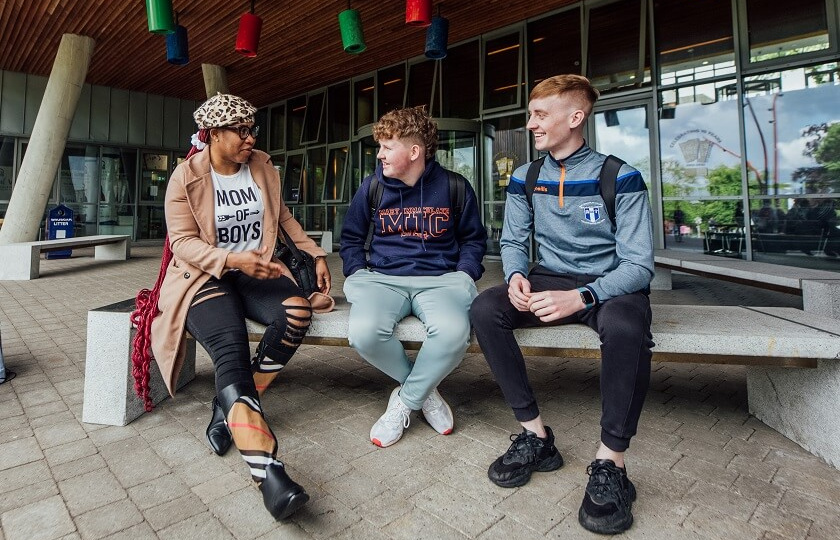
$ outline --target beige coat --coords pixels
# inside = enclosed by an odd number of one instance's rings
[[[168,184],[165,200],[166,223],[173,255],[162,284],[158,306],[161,313],[152,321],[151,338],[153,355],[159,367],[170,394],[174,396],[177,381],[184,360],[186,316],[194,295],[211,276],[218,278],[225,272],[225,262],[229,251],[215,247],[216,238],[214,189],[210,173],[209,151],[202,151],[179,165],[175,170]],[[253,178],[261,191],[264,204],[263,242],[270,247],[262,257],[268,260],[272,255],[280,223],[298,247],[315,256],[327,255],[305,232],[282,201],[279,176],[266,153],[254,150],[248,164]]]

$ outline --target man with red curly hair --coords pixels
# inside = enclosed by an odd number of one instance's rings
[[[396,110],[386,114],[375,124],[373,134],[380,147],[376,158],[380,161],[374,174],[364,179],[348,210],[342,231],[340,252],[346,277],[344,292],[351,305],[348,340],[363,358],[399,383],[392,392],[385,412],[371,429],[370,440],[379,447],[386,447],[398,441],[409,424],[412,412],[418,409],[434,429],[445,436],[453,431],[454,421],[451,409],[437,390],[437,386],[461,361],[468,345],[470,333],[469,308],[477,294],[475,283],[483,273],[482,259],[486,250],[486,232],[481,221],[474,191],[467,180],[455,178],[435,160],[438,137],[437,126],[423,106]],[[427,336],[413,364],[394,333],[397,322],[411,314],[423,321]],[[463,208],[459,218],[456,202],[450,200],[452,182],[463,182]],[[381,198],[368,205],[378,183],[381,188]]]

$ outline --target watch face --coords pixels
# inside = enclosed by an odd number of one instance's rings
[[[583,302],[588,305],[593,304],[595,303],[595,299],[593,294],[590,290],[586,289],[585,289],[581,291],[581,297]]]

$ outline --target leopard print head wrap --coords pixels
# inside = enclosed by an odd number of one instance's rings
[[[216,95],[206,100],[193,114],[194,119],[199,129],[207,129],[245,123],[254,123],[256,110],[252,104],[240,97],[234,95],[217,93]]]

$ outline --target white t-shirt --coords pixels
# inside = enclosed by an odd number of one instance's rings
[[[235,175],[221,175],[211,168],[211,175],[214,189],[215,205],[216,246],[234,252],[241,252],[258,249],[262,244],[264,206],[260,190],[254,181],[247,164],[243,164]]]

